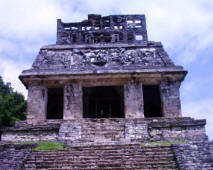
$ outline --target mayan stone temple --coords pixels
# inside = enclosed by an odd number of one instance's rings
[[[133,169],[213,169],[213,143],[209,142],[205,130],[206,120],[198,120],[188,117],[182,117],[179,88],[187,73],[182,66],[175,65],[170,58],[160,42],[149,41],[147,34],[145,15],[115,15],[105,16],[90,14],[86,21],[71,23],[64,23],[61,19],[57,19],[57,37],[56,44],[43,46],[38,53],[30,69],[23,71],[19,78],[28,90],[27,107],[27,121],[17,122],[15,126],[2,130],[1,141],[11,143],[49,141],[61,142],[69,146],[70,150],[50,151],[34,151],[31,147],[18,144],[8,147],[7,153],[11,152],[22,161],[21,168],[26,169]]]

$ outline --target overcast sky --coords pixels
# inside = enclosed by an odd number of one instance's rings
[[[64,22],[73,22],[87,19],[87,15],[92,13],[105,15],[118,14],[146,14],[147,26],[149,40],[154,41],[161,41],[169,55],[176,64],[184,66],[189,72],[181,88],[182,112],[183,116],[189,116],[197,118],[203,118],[207,119],[207,132],[210,138],[213,139],[213,60],[213,0],[130,0],[38,0],[0,0],[0,74],[6,82],[11,82],[16,91],[22,92],[26,96],[27,92],[25,88],[18,79],[18,76],[22,70],[30,68],[41,46],[49,44],[54,44],[56,40],[56,22],[57,18],[61,18]]]

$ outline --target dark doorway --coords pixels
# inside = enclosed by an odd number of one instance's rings
[[[155,85],[143,85],[143,91],[144,107],[144,113],[145,117],[162,117],[163,115],[162,116],[161,102],[159,86]]]
[[[63,88],[48,88],[48,94],[47,111],[47,119],[63,119],[63,95],[64,97],[63,92]]]
[[[99,86],[97,87],[84,87],[83,90],[83,117],[86,118],[124,118],[124,107],[123,90],[123,86]]]

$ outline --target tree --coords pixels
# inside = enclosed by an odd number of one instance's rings
[[[15,121],[24,120],[26,119],[26,102],[23,95],[21,93],[15,92],[11,86],[11,83],[7,83],[5,84],[1,76],[0,77],[0,126],[10,126],[14,125]]]

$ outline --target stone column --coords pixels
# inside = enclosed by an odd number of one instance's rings
[[[80,84],[74,83],[76,84],[69,84],[65,85],[64,90],[64,110],[63,119],[66,120],[71,120],[76,119],[83,118],[83,109],[82,92],[82,86]]]
[[[41,85],[29,85],[28,93],[27,106],[27,123],[36,125],[37,124],[44,122],[46,119],[46,114],[47,96],[47,89],[45,86]]]
[[[143,104],[143,100],[142,83],[140,82],[130,82],[124,85],[124,91],[125,109],[125,118],[144,118]]]
[[[161,95],[162,105],[163,113],[164,117],[181,117],[181,110],[180,97],[179,90],[180,86],[180,82],[178,81],[174,81],[170,82],[164,81],[166,82],[162,82],[160,86],[161,91]]]

